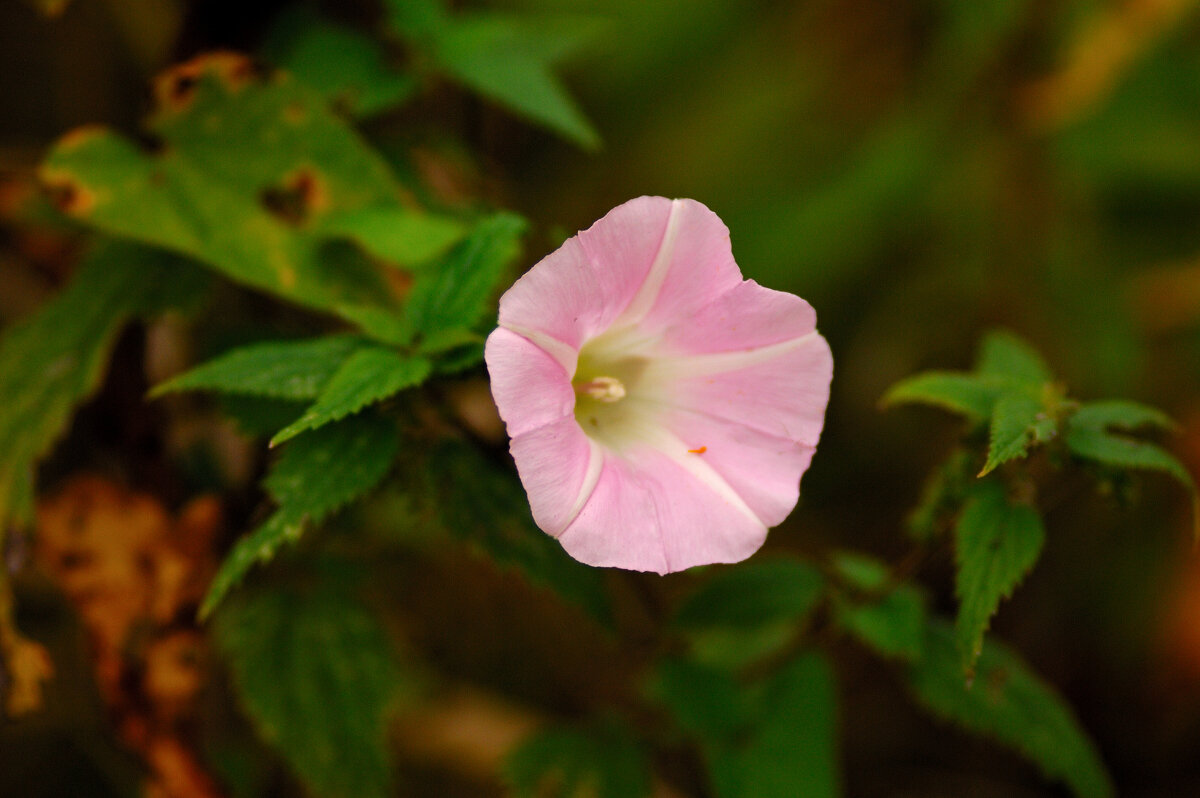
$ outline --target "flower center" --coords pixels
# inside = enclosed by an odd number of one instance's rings
[[[636,440],[646,420],[647,406],[640,395],[644,391],[641,382],[648,361],[643,357],[629,355],[623,347],[609,346],[602,336],[584,345],[579,354],[576,371],[572,383],[576,395],[575,416],[580,426],[589,437],[615,450],[621,450]]]
[[[626,391],[622,382],[618,378],[607,376],[599,376],[583,383],[575,383],[574,388],[577,393],[583,393],[601,402],[616,402],[625,397]]]

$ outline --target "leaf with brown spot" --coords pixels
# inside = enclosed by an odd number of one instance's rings
[[[370,208],[399,207],[399,189],[385,162],[313,92],[282,74],[262,76],[247,58],[231,53],[217,53],[191,60],[164,73],[154,84],[158,107],[147,130],[160,145],[152,153],[112,132],[92,127],[66,135],[45,160],[40,175],[64,212],[106,233],[155,245],[195,258],[234,280],[309,307],[337,314],[339,308],[370,308],[396,313],[397,300],[379,266],[351,247],[331,248],[325,245],[331,235],[321,227],[323,218]]]

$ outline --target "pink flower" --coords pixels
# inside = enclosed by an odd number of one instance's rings
[[[584,564],[667,573],[702,564],[740,562],[761,547],[769,527],[781,523],[798,501],[800,477],[808,467],[822,429],[832,371],[831,350],[815,328],[815,313],[805,300],[744,280],[732,256],[728,229],[714,213],[697,201],[643,197],[624,203],[535,265],[500,299],[499,326],[487,339],[486,354],[493,395],[511,438],[511,450],[538,525]]]

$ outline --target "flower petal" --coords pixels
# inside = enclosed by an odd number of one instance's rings
[[[824,338],[814,332],[800,338],[750,350],[666,358],[654,361],[647,369],[644,379],[653,387],[648,393],[651,400],[749,427],[771,436],[790,440],[815,447],[822,431],[832,375],[832,355]]]
[[[661,344],[663,354],[698,354],[756,349],[804,337],[816,330],[816,315],[809,303],[795,295],[763,287],[750,279],[740,283],[685,318],[678,320],[665,331]]]
[[[685,450],[676,458],[649,446],[616,457],[608,454],[592,494],[575,520],[558,539],[572,557],[587,564],[666,574],[702,564],[739,562],[754,553],[765,540],[767,528],[740,502],[684,464]]]
[[[555,537],[559,536],[576,517],[594,490],[605,457],[600,448],[583,433],[572,415],[514,437],[510,447],[523,485],[528,495],[534,520],[543,531]]]
[[[644,277],[637,294],[614,323],[613,328],[638,327],[640,332],[650,334],[661,330],[713,301],[742,282],[742,275],[733,258],[728,229],[718,216],[701,203],[687,198],[669,202],[666,224],[649,270]],[[585,248],[594,259],[609,251],[609,240],[593,234],[593,229],[580,236]],[[662,198],[641,198],[655,201],[655,211],[664,207]]]
[[[798,502],[801,477],[809,466],[815,450],[814,446],[785,438],[768,435],[756,429],[686,410],[672,409],[660,415],[661,422],[679,438],[689,455],[705,462],[729,485],[768,528],[782,523]]]
[[[510,436],[515,437],[568,416],[573,421],[575,398],[568,374],[560,363],[545,351],[528,340],[504,328],[498,328],[489,335],[485,347],[485,358],[490,377],[492,394]]]
[[[671,213],[672,201],[659,197],[641,197],[618,206],[586,230],[569,239],[557,250],[546,256],[515,283],[501,298],[499,320],[501,326],[521,332],[537,331],[577,350],[584,341],[605,330],[629,304],[642,286],[659,250]]]

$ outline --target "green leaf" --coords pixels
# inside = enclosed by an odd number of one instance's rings
[[[599,136],[554,74],[552,64],[564,55],[562,43],[565,39],[561,25],[550,30],[525,16],[480,13],[459,16],[437,30],[433,40],[433,58],[449,75],[464,85],[511,110],[568,138],[588,150],[595,150],[600,144]]]
[[[463,239],[467,231],[463,224],[451,218],[412,210],[397,205],[369,207],[330,216],[322,222],[320,229],[325,235],[348,238],[371,254],[388,262],[407,267],[418,266],[444,254],[454,245]]]
[[[887,564],[876,558],[849,551],[838,551],[831,556],[830,562],[835,575],[859,592],[876,593],[889,588],[892,577],[891,569]]]
[[[248,59],[226,53],[203,56],[167,72],[156,82],[158,109],[148,130],[163,145],[151,154],[106,129],[86,128],[66,135],[42,164],[40,176],[62,208],[79,221],[111,234],[159,246],[195,258],[235,280],[309,307],[333,313],[345,306],[395,307],[396,301],[380,271],[351,247],[331,251],[318,227],[323,216],[398,203],[399,189],[386,164],[318,95],[291,78],[259,79]]]
[[[1003,645],[993,640],[979,659],[973,687],[967,687],[962,677],[961,660],[953,631],[945,623],[930,623],[923,657],[908,670],[908,683],[916,700],[936,715],[973,732],[989,736],[1037,764],[1049,778],[1066,783],[1079,798],[1110,798],[1115,790],[1094,747],[1061,697],[1033,674],[1025,663]]]
[[[823,580],[818,570],[806,562],[790,559],[761,560],[721,569],[689,597],[678,609],[674,621],[680,629],[723,627],[744,630],[748,627],[761,627],[780,621],[796,622],[804,618],[816,605],[823,593]]]
[[[604,579],[604,570],[585,566],[568,556],[557,541],[537,528],[532,520],[526,496],[519,482],[468,444],[447,440],[404,461],[407,492],[419,508],[426,525],[434,525],[474,548],[500,566],[515,569],[532,583],[552,590],[564,599],[582,608],[603,625],[611,623],[612,611]]]
[[[1023,392],[1011,391],[1001,395],[995,404],[990,424],[988,457],[978,476],[983,476],[1004,463],[1025,456],[1035,438],[1051,438],[1057,425],[1045,412],[1041,402]]]
[[[434,35],[447,24],[447,17],[443,0],[384,0],[388,26],[404,37],[417,42],[423,41]]]
[[[1119,469],[1141,469],[1159,471],[1170,475],[1187,488],[1194,495],[1196,491],[1192,476],[1177,458],[1157,445],[1106,431],[1105,426],[1094,426],[1090,417],[1080,419],[1077,413],[1068,423],[1066,441],[1068,449],[1076,456]]]
[[[1070,422],[1073,426],[1103,430],[1111,428],[1127,431],[1133,431],[1149,427],[1175,431],[1179,426],[1172,418],[1158,409],[1127,400],[1109,400],[1084,404],[1072,416]]]
[[[15,514],[27,519],[32,507],[34,465],[48,452],[70,420],[74,408],[97,388],[117,334],[126,320],[135,315],[151,316],[179,303],[193,304],[206,286],[194,265],[167,254],[128,244],[106,243],[93,246],[66,289],[29,317],[8,328],[0,339],[0,458],[0,531]]]
[[[302,515],[314,524],[377,485],[387,473],[399,448],[399,439],[395,426],[389,420],[370,414],[361,414],[338,423],[325,426],[292,442],[284,448],[263,481],[263,485],[280,506],[290,515]]]
[[[920,656],[924,633],[925,613],[925,600],[918,589],[905,584],[872,601],[852,600],[840,597],[834,604],[835,622],[865,645],[884,657],[912,660]]]
[[[404,682],[389,639],[378,619],[346,590],[320,583],[307,589],[281,588],[253,592],[228,603],[216,617],[215,641],[227,660],[241,705],[264,739],[277,750],[314,794],[330,798],[382,798],[390,794],[391,777],[386,732],[387,713]]]
[[[283,400],[260,396],[237,394],[222,394],[217,402],[220,412],[231,419],[235,425],[243,434],[253,437],[269,437],[295,419],[305,408],[305,403],[289,400]]]
[[[971,421],[981,422],[990,418],[996,401],[1008,387],[1007,380],[991,377],[986,377],[960,372],[928,371],[903,380],[892,387],[884,396],[882,402],[884,406],[906,403],[915,403],[931,405],[964,415]]]
[[[830,798],[841,793],[836,741],[837,703],[835,683],[831,666],[821,654],[808,653],[787,664],[766,684],[759,711],[748,738],[741,743],[708,745],[707,750],[716,798]]]
[[[650,772],[646,754],[636,742],[635,731],[615,718],[580,727],[554,726],[540,730],[521,743],[505,760],[503,772],[515,798],[537,798],[551,794],[564,798],[637,798],[650,795]]]
[[[335,424],[328,425],[288,445],[273,465],[263,484],[280,506],[265,523],[239,540],[225,558],[206,595],[199,611],[201,619],[207,617],[256,564],[269,562],[284,543],[295,543],[306,527],[320,523],[327,515],[375,487],[388,472],[399,448],[399,439],[395,426],[386,420],[369,414],[361,414]]]
[[[649,697],[669,710],[680,730],[707,743],[732,743],[743,737],[750,725],[754,706],[734,675],[723,669],[708,666],[686,659],[667,657],[658,663],[646,686]]]
[[[166,393],[189,390],[203,390],[296,400],[315,399],[347,358],[364,344],[361,338],[349,335],[338,335],[298,341],[272,341],[237,348],[156,386],[150,396],[160,396]]]
[[[283,68],[338,107],[357,117],[369,117],[399,105],[413,96],[419,87],[416,78],[392,69],[380,44],[368,36],[351,28],[324,20],[308,7],[295,7],[281,14],[270,30],[263,54],[265,58]]]
[[[994,480],[986,480],[978,483],[955,528],[956,591],[960,604],[956,627],[956,635],[963,670],[971,674],[982,649],[983,636],[1002,599],[1007,598],[1035,564],[1043,547],[1045,535],[1041,517],[1032,506],[1009,503],[1004,485]]]
[[[317,400],[299,419],[277,434],[271,441],[272,446],[286,441],[307,430],[315,429],[358,412],[368,405],[388,398],[405,389],[418,385],[428,377],[432,369],[430,362],[424,358],[404,356],[393,350],[376,347],[358,349],[346,360],[325,386]]]
[[[958,448],[931,475],[922,490],[921,500],[905,522],[909,534],[918,541],[928,542],[949,528],[949,523],[957,512],[969,486],[974,484],[976,471],[975,460],[967,450]]]
[[[1017,382],[1039,386],[1054,379],[1053,374],[1039,353],[1028,343],[1010,332],[1003,330],[996,330],[988,333],[982,341],[975,369],[978,374],[1011,379]]]
[[[414,284],[406,304],[406,316],[412,329],[422,342],[422,351],[432,353],[464,343],[464,334],[481,318],[488,307],[487,300],[505,269],[520,253],[520,239],[526,227],[525,220],[510,213],[498,213],[477,223],[466,239],[455,247],[437,270],[420,276]]]

